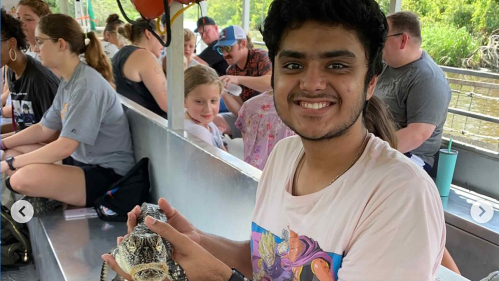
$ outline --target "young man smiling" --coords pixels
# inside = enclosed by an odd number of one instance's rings
[[[377,78],[383,68],[381,58],[388,27],[385,18],[375,0],[274,0],[265,21],[263,35],[273,66],[273,83],[276,108],[282,120],[299,135],[282,141],[274,148],[260,180],[253,217],[251,239],[244,242],[236,242],[206,234],[196,229],[183,217],[162,199],[159,203],[169,219],[169,225],[147,218],[146,224],[173,244],[176,260],[184,269],[190,281],[201,280],[243,280],[238,271],[255,280],[434,280],[444,251],[445,239],[445,224],[439,195],[433,182],[426,173],[409,159],[380,139],[367,132],[362,113],[382,114],[365,102],[372,97]],[[139,209],[130,212],[129,226],[134,226]],[[117,268],[111,259],[110,264]]]

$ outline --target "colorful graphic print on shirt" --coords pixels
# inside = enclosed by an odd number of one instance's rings
[[[65,120],[65,119],[67,115],[68,107],[68,103],[64,103],[63,108],[60,112],[61,119],[64,120]]]
[[[13,119],[16,123],[16,128],[19,128],[19,130],[22,130],[36,123],[32,103],[31,101],[19,100],[12,100],[13,114]]]
[[[259,280],[293,281],[297,280],[302,281],[311,281],[320,280],[337,281],[337,274],[344,256],[333,253],[328,253],[322,250],[317,242],[310,238],[305,236],[301,236],[292,230],[283,230],[281,237],[278,237],[255,223],[252,224],[251,245],[251,255],[254,280]]]

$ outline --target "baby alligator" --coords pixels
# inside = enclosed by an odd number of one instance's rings
[[[147,215],[165,223],[167,220],[166,216],[160,208],[154,204],[144,203],[141,207],[141,213],[137,219],[137,224],[131,233],[115,248],[109,252],[114,258],[123,271],[127,273],[132,277],[134,281],[162,281],[167,277],[172,281],[188,281],[183,268],[173,260],[173,249],[170,243],[159,235],[151,231],[145,224],[145,219]],[[107,274],[109,269],[106,263],[103,263],[101,273],[101,281],[107,281]],[[117,275],[112,281],[121,281],[126,280]]]

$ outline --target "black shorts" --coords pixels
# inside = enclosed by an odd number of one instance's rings
[[[102,196],[111,189],[112,185],[122,178],[122,176],[114,172],[114,170],[110,168],[104,168],[98,165],[82,163],[73,159],[71,156],[63,160],[63,164],[66,165],[75,166],[81,168],[84,172],[85,177],[86,197],[86,207],[92,207],[97,198]]]

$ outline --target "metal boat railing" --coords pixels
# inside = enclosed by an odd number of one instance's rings
[[[444,135],[447,137],[453,137],[462,142],[475,146],[496,152],[499,152],[499,74],[489,72],[472,70],[441,66],[441,69],[446,73],[447,79],[452,90],[452,98],[449,106],[447,119],[444,128]]]

